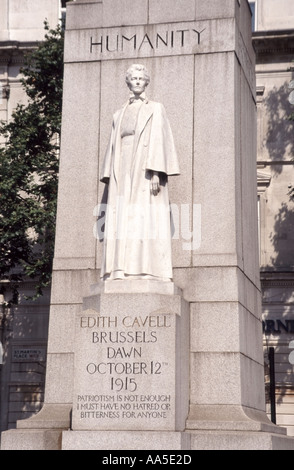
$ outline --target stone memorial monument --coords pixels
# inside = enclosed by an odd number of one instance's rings
[[[141,0],[135,4],[129,0],[79,0],[68,4],[66,25],[64,95],[56,241],[52,289],[44,407],[38,414],[17,424],[17,429],[2,433],[2,449],[100,449],[105,450],[294,449],[294,444],[283,429],[270,422],[265,413],[265,403],[258,251],[256,164],[255,134],[256,130],[254,53],[251,42],[251,16],[248,0]]]

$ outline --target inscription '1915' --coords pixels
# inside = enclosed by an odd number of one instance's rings
[[[87,372],[91,375],[95,374],[102,375],[106,374],[110,376],[110,390],[118,392],[124,391],[135,392],[137,389],[137,382],[134,377],[130,377],[129,375],[162,375],[162,366],[163,364],[157,361],[151,361],[150,363],[142,362],[135,362],[131,363],[127,362],[123,363],[103,362],[97,364],[93,363],[89,363],[86,368]],[[114,374],[119,375],[123,374],[126,377],[118,377],[118,378],[111,376]]]
[[[189,40],[192,44],[201,45],[202,35],[206,28],[199,31],[193,28],[191,29],[183,29],[168,31],[161,33],[157,33],[153,35],[146,33],[142,36],[136,33],[128,36],[123,34],[118,34],[113,36],[107,35],[101,35],[98,40],[93,39],[93,37],[90,38],[90,54],[97,48],[100,53],[107,52],[123,52],[127,49],[131,49],[139,51],[144,48],[146,48],[153,50],[161,48],[165,48],[184,47]]]

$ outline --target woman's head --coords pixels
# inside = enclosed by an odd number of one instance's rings
[[[136,77],[140,77],[144,79],[145,83],[145,87],[148,86],[149,82],[150,82],[150,78],[149,74],[147,70],[144,65],[138,64],[134,64],[127,70],[126,75],[126,82],[129,88],[132,89],[132,82]]]

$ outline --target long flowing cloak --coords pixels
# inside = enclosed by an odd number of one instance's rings
[[[139,111],[132,147],[131,166],[129,178],[130,184],[128,190],[122,192],[120,179],[121,167],[121,152],[122,142],[120,130],[122,120],[127,104],[114,114],[110,140],[103,162],[100,178],[102,182],[109,183],[104,238],[104,244],[101,277],[120,278],[126,276],[150,276],[158,278],[172,279],[171,240],[171,229],[167,177],[179,174],[179,165],[171,128],[164,108],[160,103],[144,101]],[[160,192],[156,197],[150,193],[150,170],[160,172]]]

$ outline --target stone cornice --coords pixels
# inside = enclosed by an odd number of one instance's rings
[[[275,31],[268,31],[254,32],[252,35],[253,46],[256,53],[257,63],[260,58],[265,56],[274,54],[281,55],[294,55],[294,28],[293,30]]]
[[[285,280],[277,279],[273,279],[269,280],[261,280],[261,284],[263,288],[276,287],[290,288],[293,289],[294,285],[294,279],[290,280],[283,279]]]
[[[261,284],[262,288],[267,288],[272,287],[281,288],[279,287],[285,288],[289,288],[293,289],[294,287],[294,272],[278,272],[274,271],[270,272],[269,271],[263,272],[262,269],[260,274],[261,280]]]
[[[6,65],[23,63],[24,57],[27,53],[33,50],[37,47],[38,42],[29,42],[7,41],[0,41],[0,64],[4,64]]]
[[[257,181],[258,193],[261,194],[265,191],[270,184],[271,180],[271,175],[258,169],[257,172]]]

